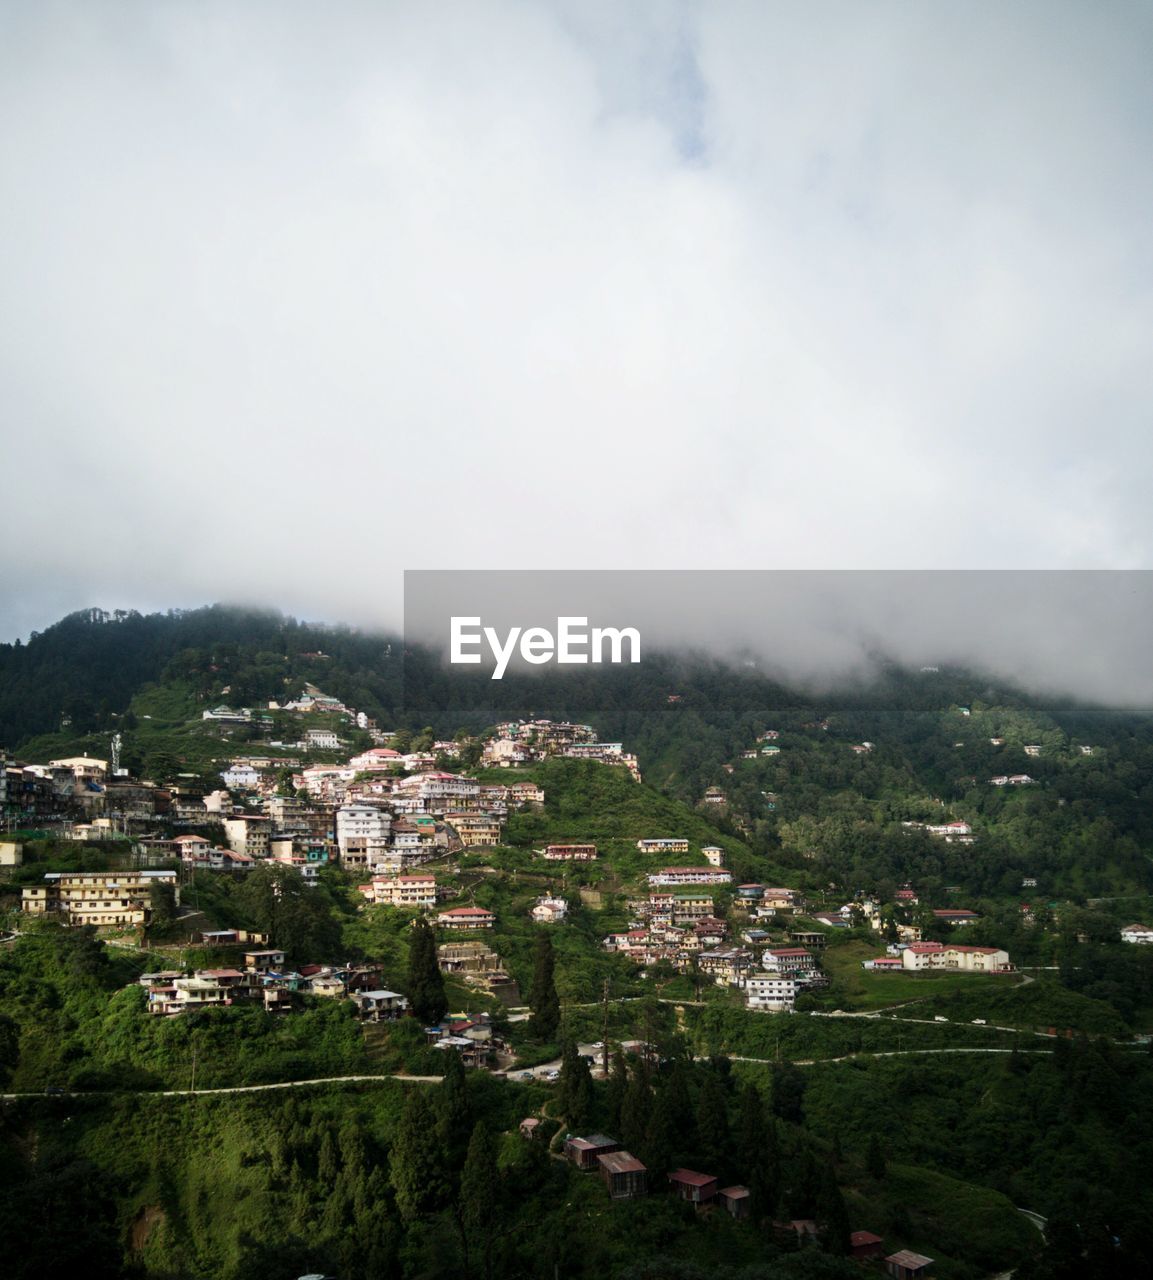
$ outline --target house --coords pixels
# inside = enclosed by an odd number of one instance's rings
[[[883,1238],[864,1230],[850,1233],[850,1256],[859,1259],[877,1257],[882,1253]]]
[[[739,1185],[735,1185],[717,1191],[717,1202],[723,1208],[735,1219],[745,1219],[750,1215],[751,1201],[749,1188]]]
[[[978,914],[968,909],[933,909],[933,916],[938,920],[948,924],[958,926],[972,923],[980,918]]]
[[[1121,940],[1125,942],[1148,945],[1153,943],[1153,929],[1144,925],[1135,923],[1123,927],[1120,931]]]
[[[647,877],[649,885],[653,887],[698,884],[729,884],[732,878],[729,872],[711,866],[695,867],[667,867],[651,874]]]
[[[458,907],[439,913],[435,923],[442,928],[460,931],[492,928],[496,922],[493,913],[485,909],[476,907]]]
[[[795,978],[766,974],[750,974],[743,981],[747,1007],[751,1010],[774,1012],[790,1012],[794,1009],[797,984]]]
[[[673,1192],[678,1198],[696,1205],[706,1204],[716,1196],[718,1188],[716,1176],[685,1169],[678,1169],[668,1173],[668,1181]]]
[[[689,843],[687,839],[677,838],[649,838],[636,841],[636,848],[642,853],[686,854],[689,850]]]
[[[371,1021],[395,1020],[403,1016],[408,1011],[408,1000],[400,994],[386,990],[356,991],[351,996],[359,1011]]]
[[[917,1280],[926,1275],[928,1268],[932,1265],[934,1260],[909,1250],[902,1250],[885,1258],[883,1264],[888,1275],[897,1280]]]
[[[538,1117],[528,1117],[520,1122],[519,1129],[521,1136],[528,1140],[534,1140],[539,1136],[541,1121]]]
[[[647,1171],[645,1166],[627,1151],[617,1150],[599,1154],[596,1158],[599,1173],[607,1188],[611,1199],[632,1199],[645,1195],[647,1191]]]
[[[256,950],[244,952],[245,969],[251,972],[262,973],[281,970],[285,963],[285,952],[276,950]]]
[[[178,904],[179,892],[176,870],[114,871],[44,873],[44,886],[29,886],[22,889],[21,909],[28,914],[61,913],[67,925],[91,925],[99,927],[147,924],[151,917],[153,886],[166,885],[174,889]]]
[[[621,1144],[602,1134],[596,1134],[586,1137],[569,1137],[564,1144],[564,1155],[581,1171],[593,1171],[598,1169],[597,1156],[621,1151]]]
[[[597,848],[595,844],[550,844],[540,853],[545,860],[556,861],[591,861],[597,859]]]
[[[724,861],[724,849],[718,846],[707,845],[702,847],[701,852],[710,866],[721,867]]]
[[[863,961],[862,968],[871,971],[900,971],[905,967],[901,958],[892,956],[885,956]]]
[[[361,890],[373,904],[397,907],[421,909],[436,906],[437,884],[434,875],[375,876],[369,885],[360,886]]]
[[[562,923],[567,913],[567,903],[565,899],[545,896],[538,899],[532,909],[531,915],[534,922],[540,924]]]
[[[762,966],[766,971],[787,974],[809,974],[815,972],[818,966],[812,954],[803,948],[781,948],[766,950],[762,956]]]
[[[480,813],[469,813],[449,812],[445,819],[455,832],[465,848],[488,847],[499,844],[501,832],[501,820],[495,815]]]

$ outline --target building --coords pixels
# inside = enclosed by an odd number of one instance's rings
[[[556,861],[591,861],[597,859],[597,846],[593,844],[550,844],[540,853],[545,860]]]
[[[850,1233],[850,1256],[857,1259],[878,1257],[882,1254],[883,1238],[864,1230]]]
[[[635,845],[641,853],[650,854],[654,853],[671,854],[687,854],[689,850],[689,840],[680,838],[652,838],[638,840]]]
[[[170,886],[179,902],[178,873],[174,870],[144,870],[140,871],[45,873],[45,886],[26,886],[22,892],[22,910],[33,915],[56,913],[63,915],[68,925],[89,925],[100,927],[145,925],[150,921],[154,886]]]
[[[707,1204],[717,1195],[718,1181],[716,1177],[707,1174],[685,1169],[678,1169],[668,1173],[668,1181],[673,1192],[678,1198],[695,1205]]]
[[[463,813],[449,812],[444,819],[455,831],[464,847],[488,847],[500,843],[501,821],[497,816],[485,813]]]
[[[932,914],[936,920],[956,926],[973,923],[980,918],[978,914],[968,909],[933,909]]]
[[[255,858],[268,857],[271,831],[271,821],[265,817],[245,816],[224,818],[223,825],[229,846],[234,852],[247,854]]]
[[[531,914],[533,921],[539,924],[553,924],[563,922],[567,913],[567,904],[566,899],[546,896],[538,898],[532,909]]]
[[[926,1275],[934,1260],[909,1250],[902,1250],[885,1258],[883,1264],[887,1274],[897,1280],[919,1280]]]
[[[564,1144],[564,1155],[577,1168],[583,1171],[593,1171],[598,1169],[598,1157],[621,1151],[621,1144],[602,1134],[596,1134],[586,1137],[569,1137]]]
[[[476,907],[459,907],[440,912],[436,918],[436,923],[439,927],[450,930],[461,931],[492,928],[495,923],[495,916],[485,909]]]
[[[750,1214],[751,1200],[749,1188],[739,1185],[735,1185],[717,1191],[717,1202],[723,1208],[734,1218],[739,1220],[747,1218]]]
[[[1001,973],[1011,972],[1012,967],[1008,953],[1000,948],[963,946],[930,942],[917,942],[907,945],[901,955],[903,968],[910,971],[953,970],[970,972]]]
[[[611,1199],[629,1199],[644,1196],[647,1191],[647,1171],[645,1166],[627,1151],[617,1150],[597,1155],[599,1173],[607,1188]]]
[[[688,867],[667,867],[651,874],[647,878],[650,886],[675,886],[697,884],[730,884],[732,878],[730,872],[708,865]]]
[[[392,816],[387,810],[375,805],[354,804],[341,806],[336,812],[336,839],[342,861],[347,860],[354,865],[372,861],[387,851],[392,831]]]
[[[412,909],[427,909],[435,906],[437,898],[437,882],[432,874],[411,874],[406,875],[374,877],[370,885],[361,886],[362,891],[373,904]]]
[[[332,751],[338,751],[342,744],[336,732],[330,729],[310,728],[305,733],[305,746],[309,749]]]
[[[717,867],[722,867],[724,860],[724,851],[721,847],[709,845],[702,847],[701,852],[710,866]]]
[[[818,967],[815,957],[805,948],[779,948],[766,950],[762,955],[762,966],[767,972],[783,974],[804,975],[815,973]]]
[[[361,1014],[371,1021],[393,1021],[404,1016],[408,1009],[408,1000],[400,994],[385,990],[355,991],[351,997]]]
[[[1146,945],[1153,944],[1153,929],[1145,925],[1135,923],[1123,927],[1120,931],[1121,941]]]
[[[749,974],[744,980],[743,985],[746,995],[746,1004],[749,1010],[775,1012],[792,1012],[795,1006],[797,985],[795,978],[769,974]]]

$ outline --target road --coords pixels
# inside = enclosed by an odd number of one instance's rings
[[[59,1094],[47,1094],[42,1091],[4,1094],[0,1094],[0,1102],[50,1098],[89,1099],[107,1096],[122,1096],[125,1092],[137,1096],[179,1098],[252,1093],[333,1084],[379,1082],[383,1080],[440,1084],[442,1076],[421,1076],[401,1074],[386,1075],[352,1075],[252,1085],[176,1090],[144,1090],[96,1092],[67,1092]]]

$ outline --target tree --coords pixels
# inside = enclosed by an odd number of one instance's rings
[[[439,1143],[430,1140],[433,1123],[432,1114],[420,1088],[415,1088],[407,1096],[397,1135],[390,1154],[390,1179],[395,1195],[398,1209],[405,1220],[411,1221],[440,1207],[446,1198],[448,1185],[442,1163]]]
[[[700,1090],[697,1107],[697,1122],[698,1146],[702,1167],[722,1178],[728,1170],[731,1160],[728,1112],[724,1092],[715,1072],[708,1071]]]
[[[622,1140],[628,1150],[636,1152],[644,1145],[650,1117],[652,1102],[647,1070],[642,1064],[634,1064],[631,1070],[627,1088],[622,1101],[620,1125]]]
[[[529,1005],[532,1011],[530,1026],[533,1036],[539,1041],[548,1043],[556,1037],[560,1021],[560,1006],[555,981],[555,960],[551,935],[543,929],[538,931],[535,948],[533,980],[529,996]]]
[[[622,1052],[618,1049],[613,1056],[611,1069],[605,1091],[605,1102],[606,1116],[610,1132],[620,1132],[621,1126],[623,1105],[629,1079],[627,1063]]]
[[[451,1170],[459,1169],[463,1161],[473,1118],[472,1108],[468,1093],[467,1073],[460,1055],[454,1048],[444,1051],[445,1071],[441,1086],[437,1093],[437,1135]]]
[[[865,1161],[866,1169],[870,1176],[878,1181],[885,1178],[887,1170],[887,1163],[882,1144],[875,1133],[870,1135],[866,1151]]]
[[[816,1203],[816,1217],[825,1227],[824,1244],[828,1252],[842,1256],[848,1255],[850,1248],[850,1225],[846,1206],[831,1163],[824,1163],[821,1170]]]
[[[443,977],[438,964],[435,933],[426,920],[419,917],[413,925],[409,949],[408,980],[408,995],[410,1007],[415,1016],[425,1024],[436,1024],[449,1009]]]
[[[557,1108],[573,1129],[580,1129],[587,1119],[591,1108],[593,1092],[591,1075],[587,1061],[579,1054],[575,1042],[568,1040],[564,1045],[557,1096]]]
[[[466,1259],[468,1255],[467,1241],[470,1235],[478,1240],[481,1244],[484,1276],[492,1276],[492,1237],[498,1209],[500,1188],[494,1143],[486,1124],[478,1121],[472,1132],[461,1176],[458,1204],[458,1216],[461,1224]]]

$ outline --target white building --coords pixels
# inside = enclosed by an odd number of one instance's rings
[[[546,896],[538,898],[531,912],[532,918],[537,924],[553,924],[563,922],[567,913],[568,904],[564,899]]]
[[[336,810],[336,835],[338,848],[342,857],[349,854],[367,856],[370,860],[374,853],[383,853],[389,844],[392,818],[388,810],[372,805],[346,805]]]
[[[1120,931],[1121,940],[1125,942],[1148,945],[1153,943],[1153,929],[1145,925],[1135,923],[1124,927]]]
[[[776,1012],[790,1012],[795,1008],[796,984],[795,979],[771,974],[754,974],[746,977],[743,984],[746,995],[746,1004],[749,1009]]]

